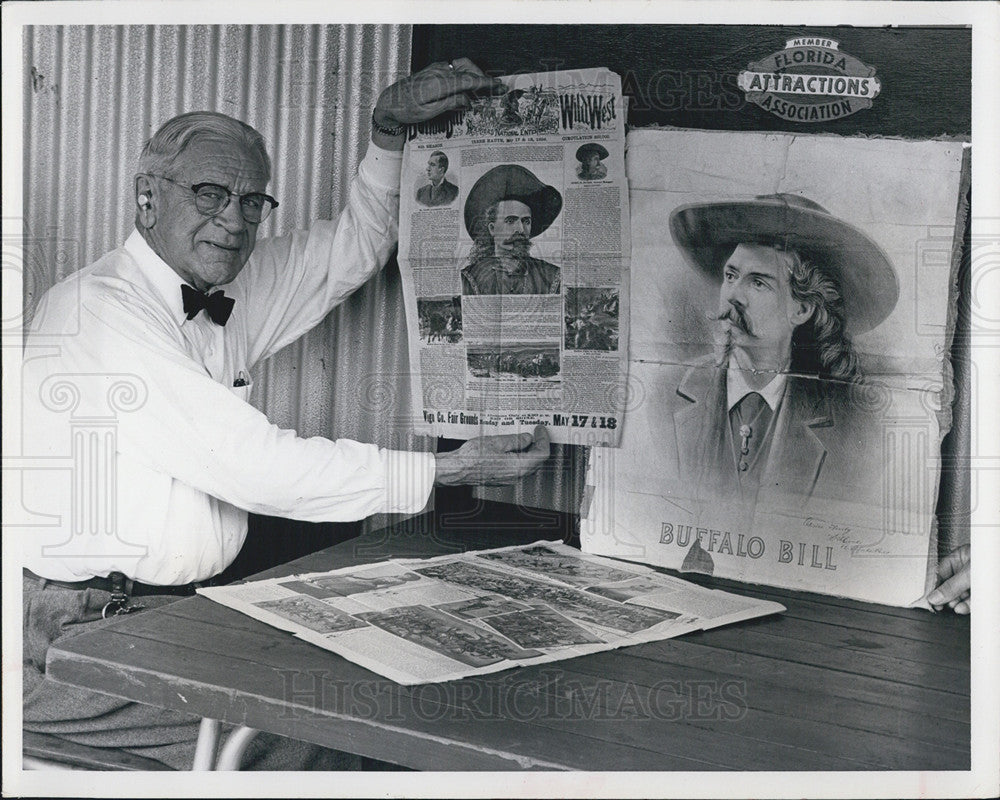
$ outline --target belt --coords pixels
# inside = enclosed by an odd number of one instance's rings
[[[180,585],[154,585],[137,582],[126,578],[124,584],[126,594],[131,597],[155,595],[172,595],[187,596],[194,595],[197,587],[212,585],[212,581],[196,582]],[[23,572],[24,576],[40,582],[45,586],[53,586],[73,590],[97,589],[111,593],[113,592],[113,583],[111,577],[94,577],[83,581],[71,582],[56,580],[40,577],[24,567]]]

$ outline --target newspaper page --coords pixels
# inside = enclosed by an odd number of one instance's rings
[[[633,236],[632,307],[628,412],[619,449],[593,451],[580,536],[584,551],[689,571],[900,606],[920,601],[935,560],[934,519],[941,439],[950,427],[950,340],[967,171],[963,143],[676,129],[637,131],[628,136]]]
[[[529,432],[537,424],[548,425],[554,443],[616,445],[622,418],[628,334],[629,221],[624,156],[624,107],[619,76],[603,68],[503,77],[505,92],[474,100],[471,106],[410,128],[401,175],[399,251],[409,337],[414,409],[423,409],[415,428],[422,433],[461,439],[484,434]]]
[[[336,570],[198,590],[202,595],[337,654],[403,685],[445,681],[527,665],[550,662],[639,643],[659,640],[786,610],[780,604],[702,587],[643,566],[589,555],[561,543],[540,541],[533,544],[424,559],[400,559]]]

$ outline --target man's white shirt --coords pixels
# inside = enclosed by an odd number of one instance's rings
[[[215,325],[203,311],[188,321],[182,307],[181,279],[135,231],[123,245],[50,289],[41,302],[27,337],[24,358],[23,453],[42,467],[23,472],[22,504],[34,523],[20,526],[26,567],[44,578],[73,581],[120,571],[135,580],[158,585],[181,584],[214,577],[233,561],[245,541],[248,511],[310,521],[358,520],[378,512],[417,512],[426,504],[434,479],[433,454],[392,451],[348,440],[306,439],[272,424],[248,402],[253,366],[311,329],[386,262],[396,242],[400,155],[370,146],[338,222],[318,221],[308,230],[259,241],[243,272],[223,289],[236,303],[226,327]]]
[[[727,411],[731,412],[734,407],[748,394],[756,391],[763,398],[772,412],[776,410],[781,401],[787,380],[787,369],[779,372],[762,388],[756,389],[750,387],[742,371],[735,362],[735,358],[730,360],[727,372]]]

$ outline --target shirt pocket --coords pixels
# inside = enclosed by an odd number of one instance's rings
[[[245,402],[249,402],[253,385],[253,380],[248,370],[244,369],[237,371],[232,381],[230,389],[234,394]]]

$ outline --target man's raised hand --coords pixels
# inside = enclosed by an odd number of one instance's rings
[[[384,149],[402,150],[403,134],[393,135],[384,132],[398,129],[405,124],[425,121],[451,110],[468,107],[471,102],[471,95],[478,92],[491,92],[504,86],[498,79],[490,78],[468,58],[459,58],[449,62],[438,62],[391,85],[380,94],[373,113],[374,123],[372,137],[373,142]]]

